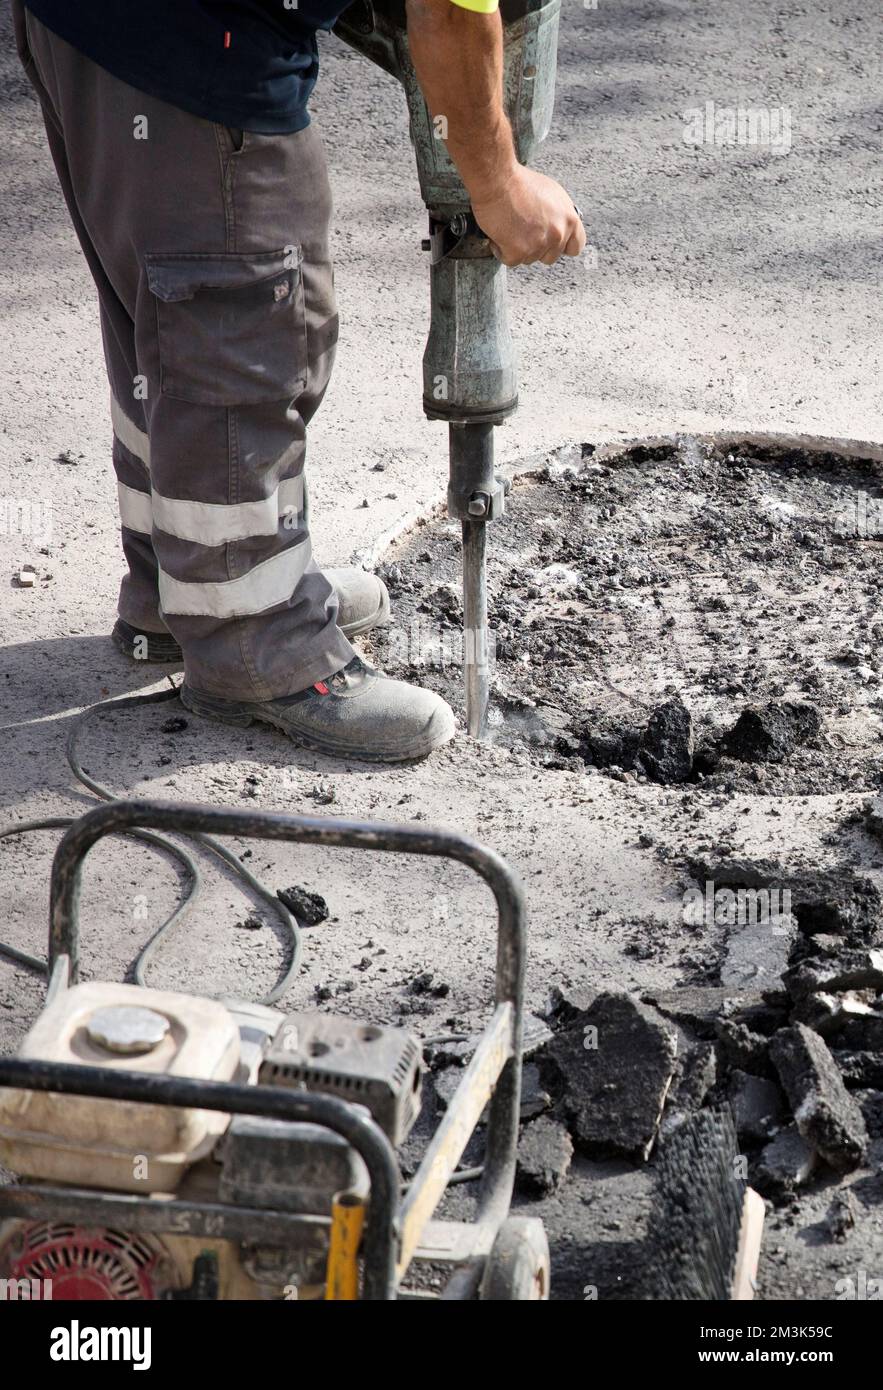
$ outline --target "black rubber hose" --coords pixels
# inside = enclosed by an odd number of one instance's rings
[[[267,1005],[277,1002],[289,988],[301,962],[302,948],[301,924],[279,898],[248,870],[239,857],[213,837],[196,833],[186,836],[222,860],[252,893],[274,912],[281,923],[290,948],[289,963],[272,990],[256,1002]],[[172,913],[155,931],[136,957],[132,974],[138,986],[147,987],[147,972],[160,946],[191,910],[202,886],[202,878],[196,861],[186,850],[168,838],[147,830],[132,830],[126,834],[158,849],[177,861],[187,876],[186,890]],[[66,743],[66,757],[71,770],[78,781],[102,801],[114,801],[114,794],[90,776],[82,767],[79,759],[78,744],[85,725],[95,716],[101,713],[178,699],[178,687],[170,682],[169,688],[101,702],[86,709],[73,721]],[[41,830],[67,828],[77,817],[50,817],[12,823],[0,829],[0,839]],[[47,962],[0,941],[0,954],[27,968],[46,976]]]

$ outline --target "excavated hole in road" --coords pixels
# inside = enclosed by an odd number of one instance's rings
[[[526,750],[540,767],[604,768],[612,775],[782,796],[876,787],[883,771],[882,613],[883,455],[876,447],[832,446],[830,441],[691,436],[597,449],[589,443],[561,449],[516,476],[505,516],[489,526],[489,583],[493,660],[490,738]],[[423,522],[392,545],[379,568],[394,598],[395,624],[374,637],[370,655],[388,673],[432,687],[463,712],[459,528],[443,517]]]
[[[856,1199],[866,1176],[847,1189],[799,1132],[817,1104],[778,1085],[798,1043],[832,1049],[818,1076],[820,1113],[841,1113],[846,1124],[831,1162],[855,1169],[857,1145],[883,1136],[879,968],[873,953],[881,941],[881,860],[856,858],[852,818],[883,836],[883,814],[851,813],[821,845],[796,818],[764,848],[764,811],[779,818],[785,798],[876,788],[883,770],[879,551],[883,540],[883,449],[844,441],[728,436],[643,441],[616,448],[578,444],[521,464],[503,517],[489,527],[489,587],[495,643],[490,734],[541,768],[598,769],[593,778],[643,779],[638,844],[703,897],[703,919],[666,922],[639,906],[604,926],[621,952],[598,1008],[648,1012],[650,1035],[677,1021],[680,1037],[674,1074],[662,1089],[641,1079],[621,1113],[663,1104],[661,1142],[698,1109],[731,1104],[751,1183],[774,1201],[760,1274],[765,1296],[829,1297],[837,1258],[829,1252],[849,1232],[851,1258],[874,1247],[873,1202]],[[548,1018],[556,1039],[530,1057],[548,1108],[523,1126],[517,1184],[523,1211],[546,1219],[553,1252],[556,1297],[583,1297],[587,1267],[603,1298],[636,1297],[648,1256],[645,1213],[655,1161],[622,1160],[618,1109],[593,1132],[599,1107],[578,1102],[609,1080],[582,1037],[594,986],[576,967]],[[434,516],[390,545],[380,569],[393,593],[395,626],[373,636],[372,658],[392,674],[433,687],[463,713],[459,527]],[[701,789],[756,796],[756,823],[743,850],[736,824],[703,825],[704,810],[730,801]],[[777,923],[721,913],[749,888],[764,893]],[[678,977],[667,988],[617,989],[641,960]],[[544,1065],[549,1046],[565,1058],[561,1095]],[[464,1187],[445,1197],[448,1216],[471,1215]],[[653,783],[681,782],[682,795],[652,795]],[[611,1078],[629,1093],[624,1049]],[[575,1045],[561,1054],[563,1032],[572,1025]],[[443,1068],[434,1067],[434,1085],[451,1084]]]

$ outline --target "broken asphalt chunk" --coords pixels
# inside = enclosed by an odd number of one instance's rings
[[[474,1034],[470,1036],[443,1038],[436,1042],[429,1042],[425,1049],[427,1061],[433,1070],[448,1066],[465,1066],[473,1055],[483,1035]],[[552,1032],[544,1020],[531,1013],[524,1014],[522,1029],[522,1057],[528,1057],[552,1037]]]
[[[652,781],[666,785],[683,782],[688,779],[692,771],[694,750],[694,734],[691,713],[678,697],[655,708],[639,741],[635,764],[639,771],[643,771]]]
[[[794,1124],[779,1132],[763,1150],[752,1180],[761,1192],[787,1193],[805,1184],[812,1175],[817,1165],[816,1153],[803,1137]]]
[[[820,952],[833,949],[833,937],[840,936],[839,949],[856,946],[863,942],[873,943],[883,917],[883,898],[877,881],[844,863],[829,869],[808,869],[795,872],[774,859],[716,854],[693,854],[686,860],[689,873],[700,883],[711,883],[717,888],[751,888],[769,893],[770,913],[790,911],[797,918],[801,932],[814,940],[821,935],[825,943]]]
[[[853,1098],[848,1094],[833,1056],[822,1038],[804,1025],[798,1023],[777,1033],[770,1043],[770,1055],[790,1104],[800,1133],[830,1166],[839,1171],[849,1171],[860,1165],[867,1155],[868,1136],[861,1110]]]
[[[878,992],[883,990],[883,950],[844,950],[839,955],[804,960],[785,973],[784,983],[791,997],[796,1001],[816,992],[831,994],[855,990],[871,989]]]
[[[675,1081],[666,1103],[661,1128],[662,1134],[668,1134],[704,1104],[716,1081],[717,1074],[715,1049],[711,1042],[702,1041],[689,1048],[679,1065]]]
[[[570,1020],[537,1055],[541,1075],[566,1116],[577,1147],[591,1156],[621,1156],[646,1160],[652,1148],[675,1067],[677,1037],[673,1027],[652,1010],[626,993],[601,993],[585,1011],[576,1011]]]
[[[715,1031],[718,1042],[718,1057],[727,1067],[741,1069],[757,1075],[769,1075],[770,1065],[768,1054],[769,1038],[752,1030],[745,1024],[732,1019],[723,1019],[718,1021]]]
[[[875,1014],[869,1002],[861,995],[853,992],[840,995],[829,994],[820,992],[803,997],[792,1010],[791,1021],[803,1023],[826,1038],[840,1034],[850,1023],[863,1022],[869,1017],[882,1024],[880,1014]]]
[[[780,985],[798,932],[797,920],[790,914],[782,914],[773,919],[756,921],[730,927],[726,938],[724,959],[721,965],[720,978],[725,988],[774,989]]]
[[[522,1123],[533,1120],[549,1109],[552,1103],[550,1096],[542,1085],[538,1067],[533,1063],[526,1063],[522,1070],[522,1081],[519,1116]],[[450,1104],[456,1091],[464,1079],[464,1068],[456,1064],[439,1071],[432,1071],[432,1082],[441,1109],[446,1110]],[[487,1108],[477,1123],[482,1124],[486,1122]]]
[[[832,1055],[841,1073],[844,1083],[848,1087],[866,1088],[883,1090],[883,1053],[877,1050],[854,1050],[837,1048],[832,1051]]]
[[[558,1189],[563,1182],[569,1169],[573,1153],[573,1144],[565,1124],[548,1116],[542,1116],[525,1126],[521,1132],[518,1145],[516,1179],[519,1189],[531,1195],[545,1195]]]
[[[743,710],[731,731],[725,736],[722,746],[727,753],[740,760],[749,762],[782,761],[798,747],[812,741],[821,732],[822,718],[818,708],[807,702],[793,702],[783,701],[748,707]]]

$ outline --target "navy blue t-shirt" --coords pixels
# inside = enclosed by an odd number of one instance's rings
[[[249,0],[25,0],[26,7],[46,26],[112,74],[136,88],[204,118],[236,128],[267,134],[300,130],[309,123],[306,105],[318,73],[317,29],[330,29],[350,0]]]

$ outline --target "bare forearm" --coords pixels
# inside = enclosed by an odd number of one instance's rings
[[[551,265],[561,254],[578,255],[585,244],[585,233],[570,196],[553,180],[518,163],[512,133],[503,104],[503,30],[499,13],[486,14],[463,8],[461,0],[406,0],[409,44],[418,81],[433,119],[444,118],[439,130],[467,190],[476,220],[486,235],[493,253],[508,265],[528,264],[538,261]]]
[[[412,61],[432,117],[444,119],[441,128],[447,148],[473,200],[491,197],[504,190],[517,167],[511,129],[503,108],[502,89],[503,57],[502,26],[499,13],[485,15],[462,9],[444,0],[407,0],[408,32]]]

